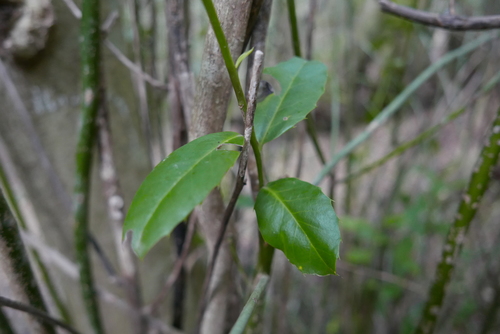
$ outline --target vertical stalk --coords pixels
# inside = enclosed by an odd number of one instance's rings
[[[28,224],[21,208],[21,204],[17,200],[16,192],[11,185],[19,182],[18,178],[13,169],[14,167],[11,162],[6,147],[1,138],[0,139],[0,188],[2,189],[10,210],[15,218],[20,229],[24,231],[29,230]],[[66,306],[63,302],[47,269],[40,257],[39,252],[31,248],[30,253],[32,255],[42,279],[57,309],[61,316],[67,323],[71,323],[71,318]],[[8,179],[12,177],[12,181]]]
[[[443,248],[441,261],[437,265],[436,277],[434,282],[429,290],[429,296],[425,305],[423,313],[415,333],[420,334],[433,332],[446,292],[446,288],[450,281],[455,264],[461,250],[467,232],[472,220],[476,213],[479,203],[488,187],[493,170],[498,160],[500,149],[500,107],[497,112],[496,118],[493,123],[491,133],[483,147],[481,153],[471,176],[468,187],[461,201],[453,224],[449,231]]]
[[[287,0],[288,11],[289,15],[289,19],[291,28],[292,42],[295,56],[300,57],[301,57],[300,37],[299,36],[297,21],[296,15],[295,4],[294,0]]]
[[[87,246],[88,234],[89,203],[91,176],[92,154],[96,133],[96,118],[99,104],[100,76],[100,39],[99,16],[99,0],[83,0],[82,7],[80,46],[82,69],[82,100],[80,124],[76,154],[76,169],[74,193],[75,243],[77,262],[79,266],[81,288],[87,315],[94,333],[104,333],[99,311],[99,307],[96,297],[96,293],[92,276],[91,261]]]
[[[2,262],[7,275],[10,277],[11,282],[14,282],[25,300],[32,306],[47,313],[47,310],[32,270],[19,232],[19,228],[15,222],[14,218],[7,205],[2,193],[0,193],[0,252],[3,258]],[[36,329],[43,333],[55,334],[55,329],[50,325],[40,322],[39,326],[30,327],[31,330]],[[14,286],[12,290],[17,290]]]

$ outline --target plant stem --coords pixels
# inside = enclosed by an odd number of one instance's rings
[[[237,70],[230,52],[230,49],[218,18],[217,13],[212,0],[202,0],[206,10],[212,27],[220,48],[221,53],[223,58],[236,96],[238,104],[244,115],[246,116],[247,104],[244,92],[240,82]],[[255,156],[258,172],[259,184],[261,188],[264,184],[264,173],[261,152],[254,131],[252,131],[251,144]]]
[[[15,183],[16,181],[9,182],[8,174],[9,174],[8,170],[9,160],[5,145],[0,138],[0,160],[2,160],[0,166],[0,187],[3,191],[7,203],[11,211],[19,226],[20,230],[24,231],[28,231],[28,225],[21,209],[20,205],[17,200],[15,192],[12,188],[10,183]],[[66,307],[61,299],[52,279],[49,274],[47,269],[40,257],[39,252],[31,248],[30,252],[37,265],[38,269],[45,284],[49,292],[50,296],[53,300],[58,311],[62,317],[67,323],[71,323],[71,317]]]
[[[82,72],[82,107],[76,155],[76,168],[74,196],[75,238],[76,258],[79,265],[80,281],[85,307],[94,333],[104,333],[101,321],[94,283],[92,277],[92,271],[90,257],[87,247],[88,236],[89,200],[90,192],[92,157],[92,153],[96,134],[96,118],[99,104],[100,76],[100,39],[99,16],[99,0],[84,0],[82,4],[81,37],[80,46],[81,50]]]
[[[25,304],[0,296],[0,306],[8,307],[31,314],[39,319],[48,326],[52,327],[53,326],[58,326],[73,334],[79,334],[79,332],[74,329],[66,324],[52,317],[47,313],[36,308],[30,305]]]
[[[269,276],[264,274],[260,274],[257,278],[257,283],[255,288],[244,307],[237,320],[235,324],[231,329],[230,334],[239,334],[243,333],[248,322],[253,312],[261,297],[262,293],[265,289],[269,281]]]
[[[300,57],[301,57],[300,39],[298,29],[296,14],[295,5],[294,0],[287,0],[287,2],[289,18],[291,29],[292,40],[294,52],[295,56]]]
[[[490,137],[483,147],[481,153],[471,176],[468,187],[461,201],[453,224],[449,231],[445,244],[443,248],[441,260],[437,266],[436,277],[434,282],[429,290],[429,296],[425,305],[423,313],[415,333],[421,334],[426,333],[432,333],[435,327],[438,315],[441,309],[445,295],[447,286],[451,280],[451,276],[471,222],[476,213],[479,203],[488,187],[492,172],[498,160],[500,152],[500,107],[497,112],[496,118],[493,122]]]
[[[459,48],[448,53],[427,68],[414,80],[387,106],[373,119],[363,132],[356,137],[344,146],[341,151],[334,155],[328,163],[323,168],[314,180],[313,184],[318,185],[327,174],[340,162],[342,158],[351,154],[354,149],[366,140],[388,119],[399,110],[406,101],[421,85],[441,68],[455,59],[464,55],[476,49],[483,44],[495,38],[498,34],[486,34]]]
[[[8,207],[4,197],[0,191],[0,252],[2,256],[2,266],[8,278],[14,284],[11,287],[14,291],[17,290],[29,304],[38,309],[46,312],[46,307],[32,270],[20,235],[19,228],[16,223],[13,216]],[[53,326],[46,323],[41,322],[38,329],[42,333],[55,333]],[[31,327],[32,331],[35,328]]]
[[[385,164],[389,160],[402,154],[407,150],[421,143],[427,139],[431,137],[437,132],[444,126],[454,120],[458,117],[465,112],[466,108],[461,108],[442,119],[439,123],[423,132],[416,137],[400,145],[388,154],[372,163],[340,180],[336,181],[338,183],[342,183],[359,177]]]

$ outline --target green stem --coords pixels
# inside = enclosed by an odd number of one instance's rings
[[[88,236],[89,202],[91,178],[92,153],[96,135],[96,118],[99,104],[100,72],[100,51],[99,0],[84,0],[82,4],[81,35],[80,40],[82,71],[82,104],[80,125],[76,155],[76,168],[74,196],[75,237],[76,257],[80,272],[80,282],[87,315],[94,333],[104,333],[93,280],[91,263],[87,245]]]
[[[388,154],[363,168],[355,172],[343,179],[336,181],[340,183],[348,181],[361,176],[385,164],[389,160],[402,154],[407,150],[421,143],[432,136],[437,132],[444,126],[458,117],[465,112],[466,108],[460,108],[460,109],[452,113],[444,118],[439,123],[423,132],[419,135],[413,139],[406,142],[400,145]]]
[[[314,122],[314,121],[311,114],[311,116],[306,118],[306,128],[309,135],[312,141],[313,145],[320,160],[323,166],[327,162],[320,146]]]
[[[417,328],[416,333],[420,334],[433,332],[445,295],[447,286],[451,280],[451,276],[471,222],[476,213],[479,203],[488,187],[492,172],[498,160],[500,152],[500,107],[497,112],[496,118],[493,123],[490,137],[483,147],[479,158],[474,169],[467,189],[461,201],[453,224],[449,231],[445,244],[443,248],[441,260],[437,266],[436,277],[434,282],[429,290],[429,296],[425,305],[424,310]]]
[[[294,0],[287,0],[287,2],[289,18],[291,29],[292,40],[294,51],[295,56],[300,57],[301,57],[300,39],[298,29],[295,6]]]
[[[224,61],[240,108],[246,116],[247,104],[244,92],[239,79],[238,73],[231,55],[230,49],[218,18],[217,13],[212,0],[202,0],[221,51],[222,56]],[[252,131],[251,144],[255,157],[257,166],[259,182],[259,187],[264,186],[264,175],[262,159],[260,148],[255,135],[255,131]]]
[[[58,310],[62,317],[67,323],[71,323],[71,317],[59,294],[49,274],[47,269],[42,261],[38,252],[34,250],[30,250],[41,274],[44,282]],[[0,165],[0,187],[4,193],[5,199],[13,215],[17,222],[20,229],[27,232],[27,225],[21,211],[15,195],[9,183],[3,167],[4,166]]]
[[[448,53],[426,69],[414,80],[387,106],[369,124],[364,131],[344,146],[340,152],[333,156],[331,160],[323,168],[314,180],[314,184],[318,185],[325,176],[329,174],[332,169],[339,163],[341,159],[348,155],[358,146],[366,140],[388,119],[399,110],[406,101],[420,86],[440,69],[444,66],[457,58],[462,56],[476,49],[483,44],[495,38],[498,34],[488,34],[480,37],[467,44],[466,44],[455,50]]]
[[[269,276],[264,274],[260,274],[257,279],[258,280],[255,288],[244,307],[237,320],[230,332],[230,334],[239,334],[243,333],[257,304],[258,304],[263,292],[267,286],[269,280]]]
[[[5,272],[9,274],[11,280],[22,290],[21,292],[29,304],[38,309],[47,312],[47,310],[33,272],[30,265],[18,227],[12,214],[9,209],[2,193],[0,191],[0,250],[5,261]],[[52,325],[41,322],[40,324],[42,333],[56,333]]]

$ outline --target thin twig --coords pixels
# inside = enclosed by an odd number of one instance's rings
[[[163,287],[156,298],[146,309],[146,313],[153,315],[157,315],[162,302],[164,301],[173,285],[177,280],[180,274],[183,267],[188,254],[192,239],[194,234],[196,222],[196,214],[197,213],[193,212],[189,219],[186,236],[183,245],[182,251],[179,257],[177,257],[172,270],[165,283]]]
[[[75,334],[81,334],[70,326],[64,323],[59,320],[52,317],[48,314],[40,310],[29,305],[0,296],[0,305],[6,307],[7,307],[28,313],[38,318],[42,321],[46,323],[51,325],[60,327],[66,330],[67,332]]]
[[[245,184],[245,177],[249,154],[250,143],[253,131],[253,122],[255,110],[257,102],[257,91],[262,70],[264,52],[258,50],[255,55],[253,68],[250,83],[248,106],[245,116],[244,144],[241,152],[235,187],[230,200],[225,210],[220,231],[216,241],[209,266],[207,272],[202,292],[202,299],[199,310],[198,321],[198,328],[200,328],[204,313],[210,299],[209,293],[209,289],[218,254],[221,247],[228,224],[235,207],[238,198]]]
[[[388,0],[378,0],[382,11],[402,18],[414,22],[430,26],[439,27],[445,29],[462,31],[473,30],[483,30],[496,29],[500,28],[500,15],[468,17],[460,16],[455,15],[454,10],[454,6],[449,9],[454,11],[449,13],[452,15],[443,15],[431,13],[396,4]]]
[[[104,43],[108,49],[112,52],[119,61],[130,70],[138,77],[143,80],[149,83],[152,87],[160,89],[168,92],[168,85],[154,78],[146,72],[142,71],[140,67],[135,64],[122,53],[109,39],[105,39]]]
[[[102,248],[97,240],[93,235],[89,234],[88,239],[102,264],[106,272],[113,283],[119,282],[120,280],[114,267],[110,260],[104,252]]]

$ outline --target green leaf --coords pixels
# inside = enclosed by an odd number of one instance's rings
[[[317,61],[308,61],[295,57],[285,62],[281,63],[274,67],[264,69],[264,73],[272,76],[279,82],[281,89],[280,95],[272,94],[257,105],[254,123],[256,136],[261,146],[266,143],[276,138],[294,126],[306,117],[308,113],[314,109],[318,100],[324,92],[327,78],[327,70],[325,65]]]
[[[137,255],[142,258],[162,237],[166,236],[193,210],[196,205],[200,204],[212,189],[219,184],[224,175],[236,161],[240,153],[238,150],[230,150],[243,144],[244,140],[242,135],[232,132],[222,132],[207,135],[197,139],[183,146],[172,153],[167,158],[157,165],[154,169],[146,178],[135,195],[124,223],[123,229],[124,233],[129,230],[133,230],[132,246]]]
[[[283,251],[291,263],[304,273],[320,275],[335,274],[336,261],[339,255],[340,234],[336,215],[329,198],[323,194],[320,188],[295,178],[286,178],[269,183],[259,191],[255,206],[259,228],[264,239],[270,245]]]
[[[253,52],[254,48],[251,49],[244,53],[239,56],[235,64],[236,69],[238,69],[240,65],[243,61],[246,58]]]

